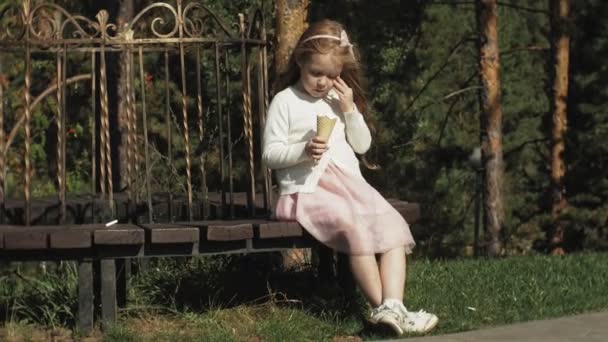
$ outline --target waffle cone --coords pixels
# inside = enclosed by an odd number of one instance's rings
[[[323,115],[319,115],[321,116],[317,116],[317,136],[318,136],[325,141],[328,141],[336,122],[336,118],[333,118],[333,119]]]

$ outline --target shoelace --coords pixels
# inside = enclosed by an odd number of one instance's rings
[[[379,306],[375,308],[373,308],[371,312],[370,317],[373,317],[382,311],[388,308],[390,308],[385,304],[384,303]]]
[[[415,312],[411,312],[409,311],[404,307],[400,307],[397,309],[401,312],[400,319],[401,323],[406,323],[411,326],[414,325],[417,319],[426,318],[428,318],[428,314],[429,315],[426,311],[422,309]]]
[[[410,319],[410,312],[403,306],[398,305],[396,308],[392,308],[397,314],[398,319],[401,324],[405,324],[412,325],[414,324],[413,320]]]
[[[413,314],[419,316],[425,315],[427,314],[425,310],[420,310],[416,312],[410,312],[408,313]]]

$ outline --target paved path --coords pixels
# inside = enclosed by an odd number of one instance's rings
[[[548,320],[535,321],[473,331],[453,334],[392,340],[390,341],[425,342],[480,342],[484,341],[511,342],[598,342],[604,342],[608,341],[608,312],[600,312],[579,315]]]

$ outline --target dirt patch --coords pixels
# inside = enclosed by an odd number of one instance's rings
[[[7,342],[21,342],[25,341],[38,342],[101,342],[102,338],[101,333],[96,329],[90,336],[86,337],[75,336],[71,330],[63,328],[51,329],[45,329],[31,325],[15,324],[10,323],[0,328],[0,341]]]

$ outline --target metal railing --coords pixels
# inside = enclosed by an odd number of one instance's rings
[[[268,212],[271,201],[270,171],[257,164],[255,152],[268,103],[267,42],[263,12],[258,8],[247,16],[239,14],[237,23],[227,25],[207,7],[199,2],[159,2],[148,5],[123,26],[109,21],[109,13],[105,10],[99,11],[94,19],[72,13],[54,3],[35,3],[25,0],[20,5],[6,4],[0,8],[0,128],[0,200],[4,218],[9,178],[22,189],[17,197],[23,206],[22,223],[32,225],[32,176],[38,173],[33,161],[33,120],[36,115],[44,115],[56,123],[55,170],[59,224],[68,222],[68,152],[68,125],[85,127],[91,138],[86,149],[90,163],[91,219],[96,222],[117,218],[117,194],[126,197],[128,220],[138,222],[143,205],[147,223],[155,221],[153,173],[158,164],[151,161],[150,150],[160,151],[160,145],[165,145],[161,155],[166,167],[177,171],[185,184],[183,194],[167,191],[167,217],[172,220],[176,197],[184,198],[187,220],[209,218],[210,171],[219,174],[219,185],[210,191],[218,194],[219,218],[235,217],[235,169],[244,163],[247,182],[237,179],[239,184],[245,184],[247,216],[256,217],[256,192],[260,191],[263,210]],[[110,76],[116,73],[116,63],[109,62],[122,55],[124,77],[120,95],[125,101],[124,112],[116,113],[110,108],[110,94],[120,85],[110,82]],[[121,146],[126,160],[120,160],[126,167],[119,169],[122,186],[119,190],[114,182],[120,141],[112,136],[116,117],[121,117],[126,139]],[[88,109],[70,107],[74,96],[68,89],[80,84],[86,91]],[[11,170],[6,157],[16,152],[19,156],[23,169]],[[151,112],[157,127],[160,119],[164,129],[155,128],[154,137],[164,143],[152,147]],[[48,87],[44,91],[42,72],[38,72],[38,65],[44,65],[47,74],[53,74]],[[19,93],[20,104],[6,105],[10,93]],[[154,95],[149,95],[149,78],[165,78],[154,83]],[[234,97],[241,102],[239,115],[229,109],[235,108]],[[75,110],[89,112],[86,117],[71,115]],[[210,154],[217,155],[217,163],[208,163]],[[235,150],[239,143],[245,146],[237,157]],[[235,66],[240,69],[240,76],[234,79]],[[54,104],[36,109],[44,101]],[[208,170],[208,164],[213,164],[216,170]],[[7,67],[13,69],[9,80]],[[141,169],[146,176],[139,177]],[[156,88],[162,84],[163,92]]]

